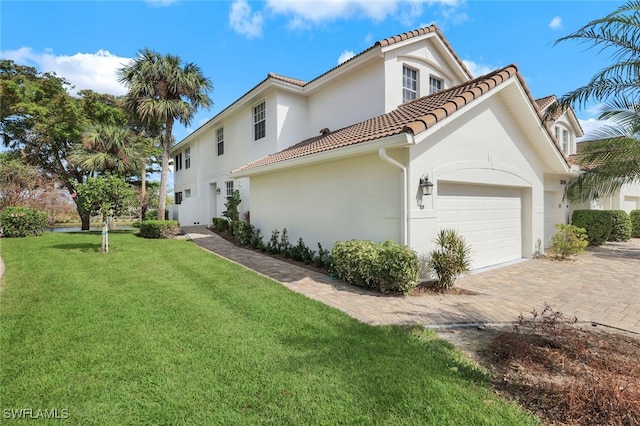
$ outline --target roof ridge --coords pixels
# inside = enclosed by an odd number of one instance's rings
[[[305,81],[298,79],[286,76],[272,72],[268,72],[268,77],[294,84],[302,87],[306,86],[307,83]]]

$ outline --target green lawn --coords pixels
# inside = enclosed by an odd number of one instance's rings
[[[508,425],[537,423],[517,408],[498,399],[488,390],[487,376],[466,361],[453,347],[422,328],[382,327],[367,326],[334,309],[308,299],[239,266],[219,259],[185,240],[145,240],[125,231],[110,233],[110,254],[100,254],[100,233],[49,233],[37,238],[0,240],[0,248],[6,267],[0,303],[0,408],[4,422],[12,409],[49,410],[67,411],[69,424],[209,424],[240,425],[361,424]]]

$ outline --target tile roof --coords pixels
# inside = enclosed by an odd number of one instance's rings
[[[415,135],[421,133],[512,77],[517,76],[518,72],[515,65],[510,65],[486,75],[443,91],[411,101],[401,105],[396,109],[390,112],[332,132],[324,133],[318,136],[305,140],[282,151],[265,156],[234,171],[238,172],[340,148],[379,139],[403,133],[409,133]]]
[[[538,107],[541,111],[543,111],[548,107],[557,101],[557,97],[555,95],[552,95],[537,99],[535,101]]]
[[[301,80],[296,79],[288,77],[271,72],[269,72],[267,78],[271,78],[289,83],[302,87],[304,87],[307,83]]]

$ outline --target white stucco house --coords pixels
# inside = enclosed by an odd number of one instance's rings
[[[242,196],[241,211],[250,211],[251,222],[268,237],[272,231],[287,228],[291,242],[301,237],[310,248],[319,242],[328,249],[337,241],[353,239],[392,240],[409,246],[419,253],[430,252],[438,229],[453,228],[465,236],[472,248],[474,269],[533,256],[547,246],[555,224],[567,221],[570,207],[563,202],[564,184],[579,172],[568,160],[583,132],[571,110],[550,115],[543,112],[556,100],[553,96],[534,100],[516,66],[511,65],[474,79],[437,27],[432,25],[376,42],[372,47],[307,83],[273,73],[174,147],[176,208],[173,215],[182,225],[207,224],[222,213],[227,195],[237,188]],[[433,185],[430,196],[422,194],[425,181]]]

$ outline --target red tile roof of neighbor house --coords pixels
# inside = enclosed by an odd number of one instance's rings
[[[234,171],[242,171],[336,149],[379,139],[403,133],[416,135],[426,130],[514,76],[522,80],[515,65],[510,65],[486,75],[443,91],[411,101],[401,105],[393,111],[332,132],[324,132],[320,135],[303,141],[284,150],[261,158]],[[534,102],[527,91],[530,102]]]

